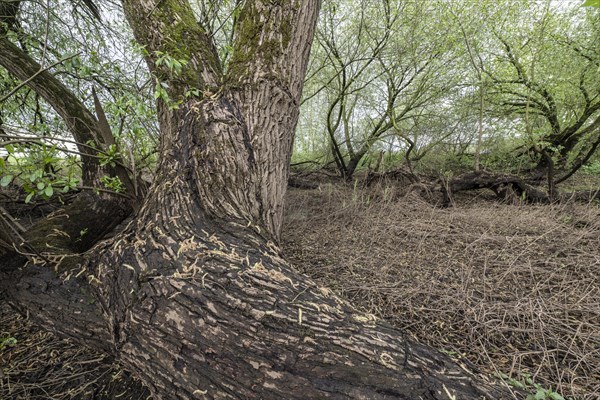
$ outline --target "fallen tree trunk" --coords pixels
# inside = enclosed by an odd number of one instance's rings
[[[555,188],[555,193],[551,196],[546,192],[535,187],[530,184],[524,179],[518,176],[509,174],[499,174],[482,171],[473,171],[453,178],[446,182],[442,182],[438,184],[438,190],[442,193],[443,197],[442,206],[450,206],[453,202],[452,198],[453,194],[465,191],[484,189],[489,189],[493,191],[499,200],[504,201],[547,204],[555,202],[576,201],[589,202],[600,198],[600,190],[594,190],[578,191],[570,193],[558,193]],[[430,186],[429,191],[434,190]]]
[[[560,198],[565,201],[570,201],[570,200],[582,202],[591,202],[595,200],[600,200],[600,188],[595,190],[586,190],[578,191],[570,193],[562,193]]]
[[[550,197],[544,192],[527,183],[521,178],[515,175],[505,174],[496,174],[485,171],[473,171],[453,178],[446,182],[441,183],[441,191],[444,197],[443,202],[444,207],[452,204],[452,194],[464,191],[483,189],[489,189],[493,191],[501,201],[512,201],[516,199],[531,203],[551,203]]]

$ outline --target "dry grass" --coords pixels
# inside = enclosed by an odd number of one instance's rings
[[[13,400],[56,400],[77,399],[86,400],[90,399],[109,400],[139,400],[148,398],[148,393],[139,382],[134,380],[124,371],[119,370],[118,366],[112,365],[106,357],[68,340],[61,339],[32,325],[27,319],[17,314],[5,303],[0,302],[0,343],[9,338],[15,338],[14,346],[5,345],[3,350],[0,345],[0,399]]]
[[[470,362],[486,373],[503,373],[520,380],[524,374],[530,374],[534,381],[567,397],[590,400],[600,398],[600,207],[591,205],[533,206],[502,205],[482,199],[459,201],[457,207],[448,209],[435,208],[414,195],[394,200],[393,188],[367,192],[328,185],[317,191],[293,190],[289,195],[284,233],[284,248],[287,256],[297,267],[322,283],[337,290],[359,307],[387,319],[419,340]]]
[[[453,209],[435,208],[415,195],[399,199],[395,189],[381,189],[368,192],[326,184],[322,190],[293,190],[289,193],[284,237],[287,256],[301,270],[350,299],[356,306],[388,319],[418,339],[456,356],[487,373],[504,373],[518,379],[525,373],[530,373],[535,381],[568,397],[589,400],[600,398],[600,208],[596,206],[566,205],[560,206],[528,206],[500,205],[482,198],[459,198]],[[146,398],[140,386],[96,353],[37,329],[0,302],[0,338],[16,337],[17,346],[0,351],[0,399],[135,399]]]

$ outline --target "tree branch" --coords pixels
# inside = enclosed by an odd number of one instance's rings
[[[275,3],[262,0],[246,1],[241,13],[235,29],[236,33],[234,49],[225,81],[234,86],[249,84],[262,80],[277,77],[283,77],[283,83],[288,89],[293,100],[299,104],[301,92],[306,71],[308,57],[299,57],[309,53],[312,41],[305,38],[312,38],[320,5],[320,0],[286,0]],[[301,59],[307,61],[300,63],[290,63],[289,59]]]
[[[127,20],[132,28],[135,38],[145,49],[145,58],[151,72],[160,80],[169,84],[169,95],[174,99],[178,96],[183,96],[188,88],[196,88],[202,91],[208,88],[216,88],[220,84],[222,67],[213,41],[203,26],[196,21],[193,10],[187,0],[122,0]],[[171,57],[183,63],[181,71],[177,73],[164,64],[157,65],[158,58],[165,55]]]
[[[49,72],[48,68],[43,67],[15,45],[5,36],[0,36],[0,64],[7,69],[9,73],[22,80],[21,86],[25,84],[46,100],[61,117],[73,135],[82,159],[82,177],[85,185],[96,186],[99,182],[100,177],[106,174],[98,163],[98,150],[78,144],[92,142],[101,149],[106,143],[102,138],[100,126],[98,120],[76,96],[61,82]],[[117,174],[127,188],[129,193],[133,195],[127,172],[121,168],[117,167]]]

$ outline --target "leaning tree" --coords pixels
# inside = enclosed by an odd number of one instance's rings
[[[167,94],[157,101],[160,130],[160,157],[155,179],[143,200],[129,189],[130,200],[117,200],[102,192],[85,192],[62,210],[27,231],[10,234],[15,249],[0,262],[0,287],[5,298],[45,327],[111,355],[144,382],[157,398],[355,398],[454,399],[497,398],[502,395],[476,375],[470,375],[442,354],[406,339],[401,332],[356,311],[346,302],[299,273],[281,257],[278,245],[291,149],[304,77],[320,1],[316,0],[245,0],[236,20],[234,46],[226,69],[222,66],[212,37],[198,21],[187,0],[123,0],[122,6],[137,41],[144,46],[146,64]],[[98,146],[81,147],[87,180],[93,181],[101,174],[123,174],[99,166],[93,153],[109,141],[102,116],[91,114],[70,90],[12,42],[8,33],[19,5],[18,1],[5,8],[0,36],[0,64],[36,91],[58,112],[79,142],[94,141]],[[108,240],[99,240],[133,209],[135,215]],[[166,54],[183,62],[178,70],[158,60]],[[85,245],[72,239],[82,227],[90,229]]]
[[[598,70],[600,66],[600,19],[596,10],[577,7],[563,9],[551,9],[551,2],[529,4],[532,9],[530,27],[508,30],[514,19],[502,20],[492,29],[496,48],[489,63],[482,62],[480,68],[490,85],[490,102],[497,116],[504,115],[523,125],[523,151],[538,165],[530,171],[533,183],[546,178],[552,191],[553,186],[568,179],[592,158],[600,145],[600,86],[598,82]],[[515,10],[501,8],[494,11],[500,14],[509,15]]]

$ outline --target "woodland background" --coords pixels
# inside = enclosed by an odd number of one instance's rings
[[[323,2],[310,56],[295,134],[281,245],[284,254],[297,270],[337,293],[367,315],[388,321],[406,335],[450,355],[464,368],[505,382],[516,398],[555,399],[597,399],[600,393],[600,208],[600,10],[594,1],[563,1],[356,1],[334,0]],[[0,34],[40,64],[40,73],[50,73],[82,100],[115,139],[103,147],[78,141],[71,133],[73,129],[29,82],[0,67],[0,204],[3,247],[12,251],[11,231],[23,232],[84,192],[125,198],[131,188],[140,196],[155,179],[161,136],[156,103],[177,111],[191,96],[218,96],[191,88],[179,99],[157,71],[150,72],[144,63],[149,51],[135,40],[118,3],[60,1],[52,3],[23,1],[16,22],[3,18]],[[3,301],[0,317],[0,398],[147,398],[147,389],[109,357],[39,329]],[[195,18],[209,31],[222,64],[227,66],[234,53],[235,29],[244,1],[198,1],[192,4]],[[118,173],[104,175],[93,185],[83,182],[81,146],[95,148],[100,166],[125,170],[131,182]],[[156,65],[172,77],[185,75],[189,60],[175,53],[153,52]],[[85,242],[87,227],[73,241]],[[3,2],[0,9],[7,11],[14,3]]]

